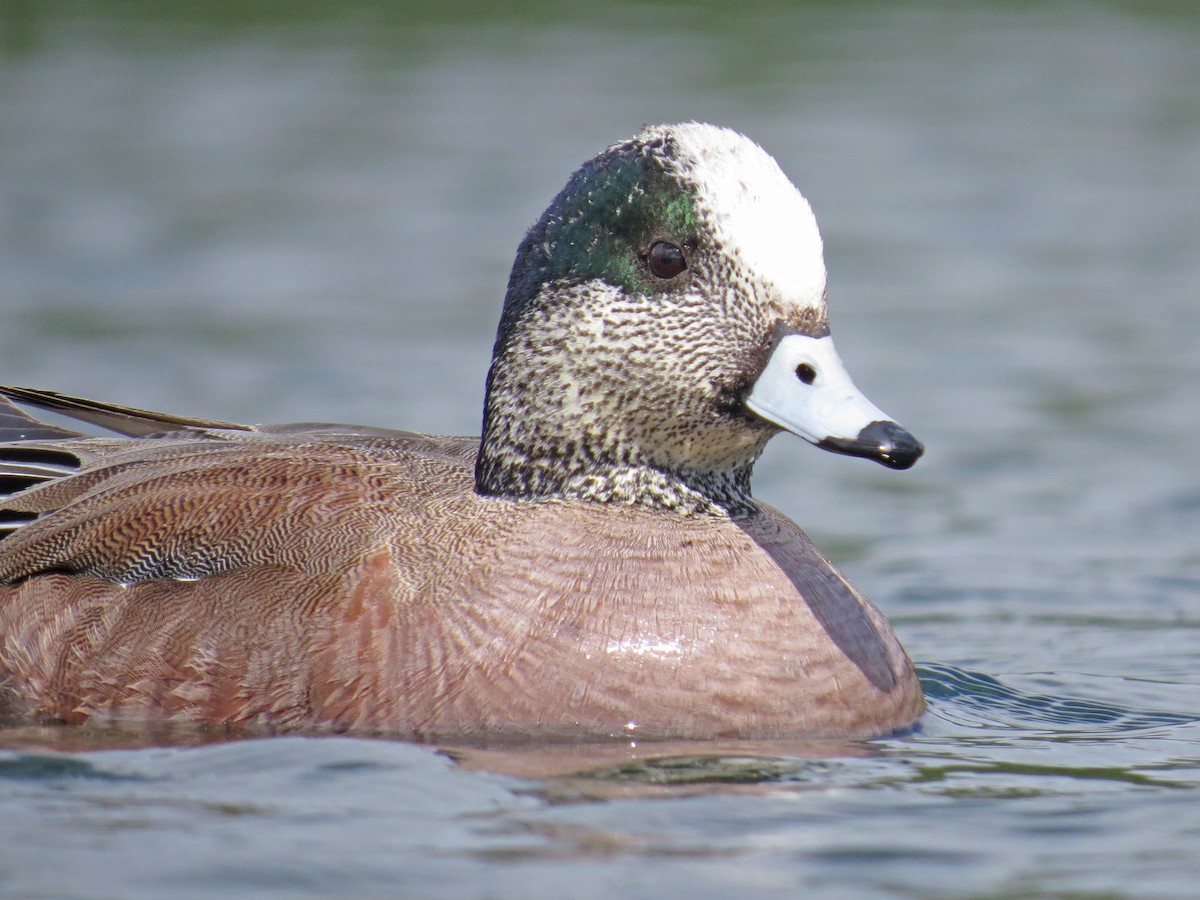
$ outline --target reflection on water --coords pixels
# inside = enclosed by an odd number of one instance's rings
[[[779,438],[758,467],[756,491],[792,515],[889,616],[920,667],[931,707],[916,733],[870,743],[435,749],[383,741],[20,728],[5,731],[0,766],[0,894],[43,896],[481,896],[742,895],[919,896],[1091,894],[1188,895],[1200,871],[1195,860],[1200,491],[1193,460],[1200,409],[1200,205],[1200,17],[1194,3],[626,4],[173,4],[49,1],[0,7],[0,379],[181,413],[243,421],[340,420],[458,433],[477,432],[482,389],[507,269],[520,236],[577,164],[647,121],[701,118],[735,126],[764,143],[812,201],[826,237],[833,330],[856,383],[920,435],[929,453],[912,472],[890,473]]]

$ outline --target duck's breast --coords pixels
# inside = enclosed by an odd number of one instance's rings
[[[456,554],[451,587],[431,608],[420,603],[410,609],[420,617],[401,628],[405,657],[438,653],[425,725],[434,732],[454,732],[480,722],[490,731],[616,734],[632,724],[641,735],[706,737],[719,735],[878,734],[910,725],[924,706],[912,666],[884,617],[825,560],[796,526],[771,509],[744,521],[684,518],[622,507],[558,503],[528,504],[479,501],[479,541]]]

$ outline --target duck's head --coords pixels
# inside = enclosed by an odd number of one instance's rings
[[[822,243],[810,206],[768,154],[750,140],[725,128],[689,123],[648,127],[632,139],[612,146],[579,169],[522,241],[513,267],[491,366],[476,482],[480,494],[518,498],[559,497],[675,508],[682,511],[737,514],[754,509],[748,482],[753,464],[772,435],[784,429],[828,450],[877,460],[894,468],[909,468],[923,452],[922,444],[863,397],[847,375],[829,336]]]

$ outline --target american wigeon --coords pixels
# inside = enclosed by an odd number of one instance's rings
[[[827,449],[906,469],[923,447],[854,388],[828,336],[822,243],[809,205],[762,148],[730,130],[690,123],[652,127],[607,149],[577,171],[522,241],[512,270],[488,378],[482,438],[444,437],[353,426],[247,426],[152,413],[27,389],[2,389],[7,398],[104,426],[125,437],[90,437],[36,420],[5,399],[0,402],[0,664],[9,714],[64,722],[149,720],[243,727],[384,732],[418,738],[627,735],[696,738],[883,734],[912,724],[924,704],[911,664],[883,616],[838,573],[793,522],[751,496],[750,472],[768,440],[782,428]]]

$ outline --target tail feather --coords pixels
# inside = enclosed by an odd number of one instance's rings
[[[0,396],[0,442],[6,442],[36,440],[57,440],[83,437],[82,433],[50,425],[39,420],[18,407],[4,396]]]
[[[18,409],[12,401],[55,413],[130,437],[142,437],[180,430],[196,429],[200,430],[215,429],[253,431],[253,427],[221,421],[179,416],[84,399],[52,391],[10,386],[0,386],[0,441],[55,439],[81,437],[82,433],[48,425]]]

